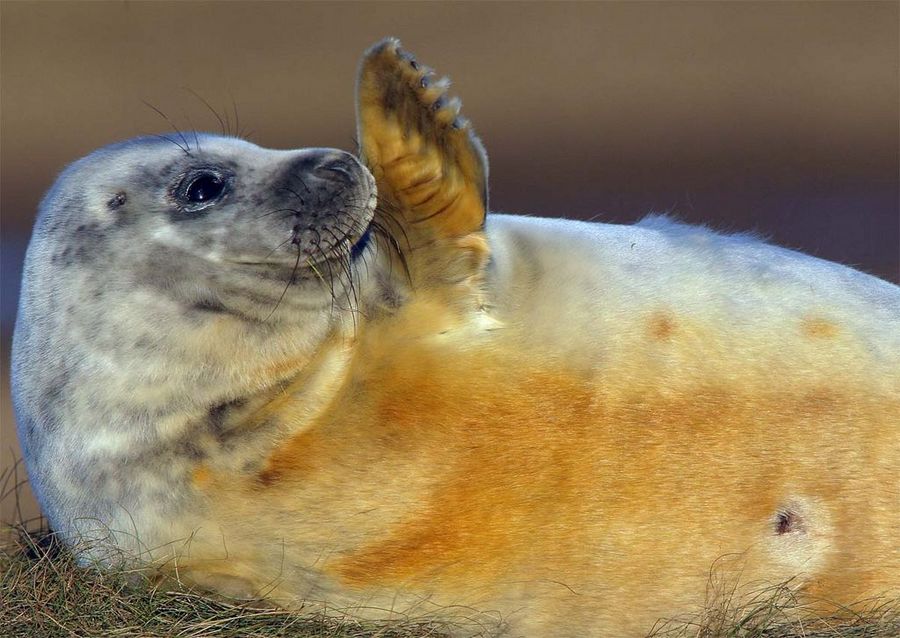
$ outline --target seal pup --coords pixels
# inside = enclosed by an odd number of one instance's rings
[[[445,85],[390,39],[365,53],[357,87],[360,161],[338,150],[269,151],[232,138],[187,135],[172,142],[146,138],[102,149],[66,169],[43,202],[27,258],[13,353],[14,399],[31,481],[51,522],[87,561],[152,563],[186,581],[234,596],[267,598],[278,604],[370,618],[425,616],[449,621],[455,634],[503,632],[527,636],[640,636],[660,619],[696,610],[704,601],[712,569],[736,597],[788,580],[805,602],[853,603],[900,588],[898,477],[900,454],[900,288],[868,275],[743,236],[727,236],[653,217],[631,227],[487,214],[487,162],[483,149]]]

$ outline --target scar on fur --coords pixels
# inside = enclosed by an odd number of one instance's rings
[[[787,508],[780,511],[778,513],[775,525],[775,530],[777,535],[782,535],[797,532],[805,532],[805,527],[804,522],[801,516],[791,509]]]

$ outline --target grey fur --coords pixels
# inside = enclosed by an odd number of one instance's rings
[[[334,297],[343,295],[353,273],[332,266],[327,287],[310,264],[349,258],[351,245],[363,235],[374,213],[375,180],[353,156],[335,149],[267,150],[238,139],[206,135],[190,136],[196,143],[187,150],[159,138],[141,138],[101,149],[67,167],[43,200],[27,255],[13,347],[13,396],[29,477],[51,525],[71,540],[86,533],[91,521],[111,522],[120,528],[145,527],[135,516],[167,521],[184,504],[185,493],[171,487],[183,484],[190,464],[216,451],[223,463],[234,445],[227,427],[230,413],[242,407],[245,380],[237,379],[229,360],[243,352],[312,351],[342,317],[333,313]],[[227,187],[218,200],[193,213],[181,198],[185,177],[199,170],[227,176]],[[195,348],[221,317],[227,317],[241,341]],[[81,520],[68,518],[77,511]]]

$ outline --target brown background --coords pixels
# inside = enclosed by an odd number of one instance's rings
[[[898,201],[898,2],[493,4],[4,3],[0,5],[2,102],[2,235],[2,465],[7,468],[16,448],[8,391],[7,363],[22,255],[39,198],[65,164],[106,143],[140,134],[167,131],[168,126],[142,99],[164,111],[180,128],[218,129],[216,119],[186,88],[196,91],[222,112],[235,107],[252,140],[269,147],[332,146],[353,150],[353,87],[357,61],[364,48],[385,35],[396,35],[426,63],[453,77],[456,89],[490,152],[493,210],[630,222],[651,211],[669,211],[682,218],[727,230],[754,230],[778,242],[898,281],[900,229]],[[11,501],[6,500],[0,518],[11,519]]]

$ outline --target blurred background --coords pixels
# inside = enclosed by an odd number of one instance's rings
[[[630,223],[655,210],[726,231],[755,231],[777,243],[847,264],[895,282],[900,280],[900,207],[898,203],[898,6],[898,2],[432,3],[63,3],[0,3],[0,229],[2,390],[0,394],[0,469],[8,469],[18,452],[8,387],[8,358],[22,259],[39,199],[65,164],[107,143],[141,134],[170,132],[170,125],[145,102],[164,112],[181,129],[219,130],[219,123],[194,92],[246,131],[251,140],[266,147],[334,146],[354,151],[354,84],[358,57],[373,41],[394,34],[425,63],[448,75],[490,153],[492,210]],[[11,521],[13,503],[3,500],[0,521]],[[37,510],[25,495],[25,516]]]

